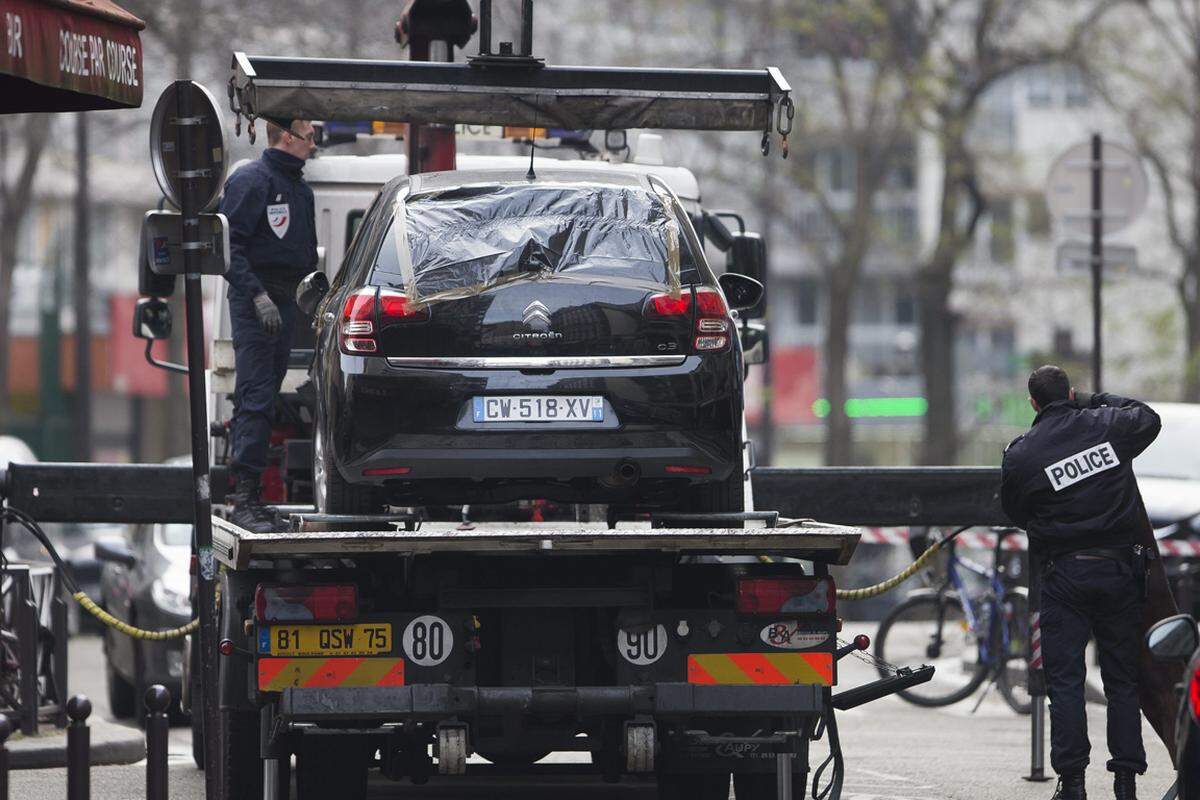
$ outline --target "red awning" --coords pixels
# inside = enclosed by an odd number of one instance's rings
[[[143,21],[108,0],[0,0],[0,113],[73,111],[141,106],[143,93],[142,48],[138,32],[146,26]]]

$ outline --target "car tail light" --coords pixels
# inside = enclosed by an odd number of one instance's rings
[[[750,614],[770,614],[825,615],[835,613],[836,607],[835,583],[831,578],[814,579],[744,578],[737,581],[736,608],[739,613]]]
[[[255,619],[260,622],[313,622],[354,620],[358,614],[357,588],[353,585],[282,586],[260,584],[255,591]]]
[[[685,292],[676,297],[669,294],[657,294],[650,297],[647,302],[645,309],[647,316],[668,317],[686,316],[691,314],[692,304],[692,297],[690,292]]]
[[[726,349],[730,343],[728,333],[730,324],[727,307],[721,294],[713,289],[701,288],[695,291],[696,321],[696,331],[698,335],[694,337],[694,348],[698,351],[717,351]]]
[[[427,321],[431,316],[428,306],[414,307],[407,296],[395,290],[364,287],[347,297],[343,311],[340,333],[340,342],[342,351],[349,354],[373,354],[379,351],[376,335],[379,330],[395,324],[404,324]]]
[[[668,465],[664,468],[665,472],[673,474],[691,474],[704,475],[711,474],[711,468],[707,466],[695,465]]]
[[[1200,666],[1197,666],[1192,673],[1189,684],[1188,694],[1190,710],[1193,718],[1197,723],[1200,723]]]
[[[411,468],[406,466],[401,467],[373,468],[364,469],[361,473],[365,476],[405,475],[411,472]]]

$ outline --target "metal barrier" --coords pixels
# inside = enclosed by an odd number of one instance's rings
[[[62,578],[56,566],[0,565],[0,679],[0,714],[13,720],[25,736],[37,735],[40,721],[50,721],[59,728],[66,724],[67,666],[67,611]],[[16,676],[11,675],[15,665]]]

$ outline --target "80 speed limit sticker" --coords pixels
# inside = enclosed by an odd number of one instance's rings
[[[668,641],[667,633],[664,625],[659,624],[640,631],[632,631],[624,629],[618,630],[617,639],[617,648],[621,655],[627,662],[639,666],[644,666],[652,664],[661,658],[667,647]]]
[[[449,624],[439,617],[431,615],[423,615],[412,620],[403,631],[402,644],[406,657],[416,665],[430,667],[440,664],[449,656],[454,644],[453,632]]]

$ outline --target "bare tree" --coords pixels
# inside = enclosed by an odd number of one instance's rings
[[[8,386],[10,336],[9,332],[13,278],[18,256],[18,246],[20,230],[33,199],[34,181],[39,163],[49,136],[51,118],[44,113],[0,120],[0,423],[12,420]],[[10,174],[8,165],[16,163],[18,168]]]
[[[896,35],[918,38],[925,56],[910,79],[915,87],[923,127],[934,139],[942,162],[936,240],[917,272],[918,321],[921,335],[920,356],[928,408],[921,459],[924,464],[948,464],[956,461],[959,441],[954,396],[956,373],[954,354],[956,323],[950,303],[955,267],[971,242],[986,205],[980,182],[980,163],[968,136],[984,95],[1001,81],[1024,68],[1047,63],[1077,59],[1085,39],[1105,14],[1122,0],[1090,0],[1086,2],[1033,2],[1029,0],[979,0],[970,4],[956,0],[917,4],[914,15]]]

